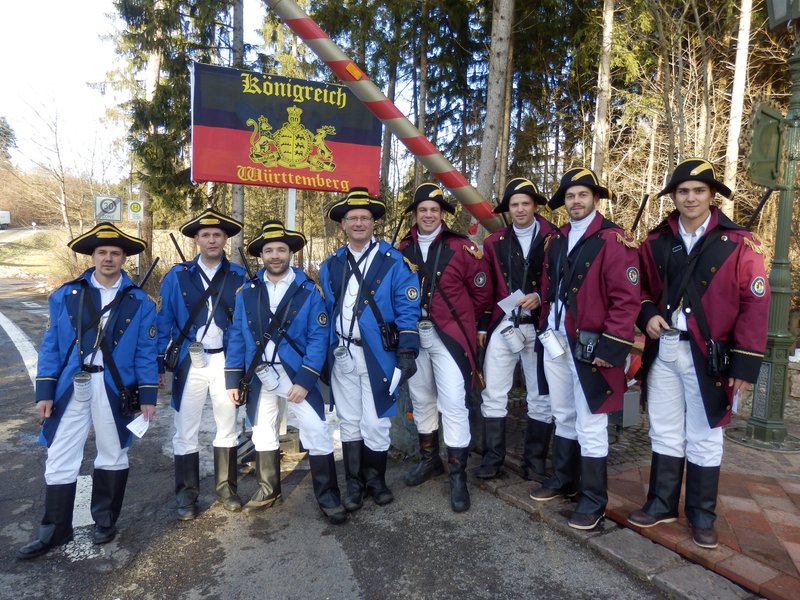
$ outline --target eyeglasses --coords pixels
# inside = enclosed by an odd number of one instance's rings
[[[352,217],[345,217],[343,220],[349,223],[367,223],[373,221],[373,216],[354,216]]]

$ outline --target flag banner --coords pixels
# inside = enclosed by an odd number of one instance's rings
[[[343,86],[289,78],[197,63],[192,63],[192,148],[191,168],[193,181],[210,181],[249,185],[343,192],[358,186],[367,187],[371,194],[378,194],[381,144],[381,124],[348,88]]]

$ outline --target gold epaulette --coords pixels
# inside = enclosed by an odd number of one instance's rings
[[[407,265],[411,271],[412,273],[416,273],[418,270],[418,266],[411,261],[405,256],[403,256],[403,260]]]
[[[753,239],[746,237],[743,238],[743,243],[751,249],[758,254],[763,254],[763,250],[760,240],[756,239],[754,234]]]
[[[627,247],[634,249],[638,248],[638,243],[633,237],[629,238],[626,234],[625,236],[617,232],[616,237],[617,241]]]
[[[482,250],[473,245],[466,245],[466,244],[462,247],[477,260],[481,260],[484,256]]]

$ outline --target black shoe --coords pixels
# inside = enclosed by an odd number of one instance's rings
[[[581,530],[593,530],[600,522],[604,516],[604,512],[584,513],[573,512],[568,521],[568,525],[573,528]]]
[[[45,512],[38,530],[37,539],[18,549],[16,553],[17,558],[21,560],[33,559],[43,555],[53,548],[70,542],[73,538],[72,518],[77,482],[68,484],[48,485],[46,489],[45,504]]]
[[[195,453],[174,456],[175,470],[175,489],[178,520],[185,521],[194,519],[198,514],[197,499],[199,495],[199,453]]]
[[[485,417],[483,420],[484,426],[484,433],[483,437],[484,445],[484,453],[480,467],[477,469],[475,475],[481,479],[493,479],[503,474],[502,466],[503,466],[506,454],[506,417],[492,418]]]
[[[258,484],[257,490],[243,508],[244,512],[253,512],[272,507],[277,502],[282,500],[280,474],[280,449],[270,451],[258,451],[256,454],[255,473]]]
[[[716,532],[713,528],[698,528],[692,527],[692,540],[697,546],[708,549],[713,549],[718,547],[718,536]]]
[[[677,521],[677,516],[667,515],[651,515],[643,510],[636,510],[628,516],[627,521],[633,525],[642,528],[649,528],[661,524],[671,523]]]
[[[440,448],[439,443],[439,432],[437,430],[431,433],[418,435],[420,448],[420,460],[407,474],[404,479],[405,485],[410,487],[417,486],[434,477],[444,473],[444,469],[441,458],[439,455]]]
[[[647,499],[641,510],[634,511],[628,518],[629,522],[639,527],[646,528],[662,523],[674,522],[678,518],[679,501],[685,462],[684,457],[673,457],[653,452],[651,456],[651,469]]]
[[[71,533],[67,538],[62,539],[59,544],[44,542],[39,539],[33,541],[20,548],[16,552],[16,557],[21,560],[27,560],[36,558],[45,554],[55,547],[66,544],[74,539]]]
[[[222,504],[224,509],[233,512],[238,511],[242,509],[242,502],[237,493],[238,476],[237,469],[237,448],[214,447],[214,455],[215,489],[219,500]]]
[[[466,468],[469,452],[469,448],[455,448],[447,447],[448,459],[451,508],[456,513],[464,512],[470,509],[471,503],[469,492],[467,485]]]
[[[117,529],[115,525],[107,527],[96,524],[92,532],[92,537],[94,545],[99,545],[108,543],[114,539],[117,533]]]
[[[385,482],[385,477],[388,455],[388,451],[374,451],[364,445],[362,449],[362,469],[364,476],[364,480],[366,491],[366,495],[371,496],[377,505],[382,506],[389,504],[394,500],[393,494]]]

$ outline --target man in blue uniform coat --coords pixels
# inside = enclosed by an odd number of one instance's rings
[[[374,221],[385,214],[385,205],[380,199],[370,196],[365,188],[353,188],[329,209],[328,217],[341,224],[348,242],[324,261],[320,271],[320,282],[332,322],[329,361],[331,367],[331,392],[339,415],[347,488],[343,506],[350,512],[360,509],[365,495],[371,495],[378,506],[392,502],[393,496],[385,481],[385,475],[391,428],[390,417],[396,413],[396,390],[398,385],[417,371],[415,361],[419,346],[417,324],[420,314],[418,278],[402,255],[388,243],[374,239]]]
[[[158,336],[160,383],[164,384],[164,369],[173,370],[172,402],[175,427],[173,443],[177,513],[179,520],[190,520],[196,517],[199,488],[199,450],[198,437],[205,400],[210,394],[216,427],[213,443],[216,493],[224,508],[231,511],[241,510],[242,503],[237,494],[237,474],[236,455],[238,442],[237,411],[227,397],[224,378],[225,352],[229,339],[227,332],[232,319],[236,291],[246,280],[246,271],[242,266],[228,261],[224,249],[229,237],[240,232],[243,224],[210,208],[181,226],[180,233],[195,240],[200,252],[193,260],[175,265],[165,276],[161,286],[161,303],[158,315]],[[194,358],[190,357],[190,345],[195,351]],[[171,343],[171,356],[166,350]]]
[[[93,265],[78,278],[63,285],[49,297],[49,324],[40,347],[36,383],[37,413],[43,419],[40,442],[48,448],[45,466],[45,511],[36,539],[16,552],[19,559],[31,559],[43,555],[54,547],[69,542],[73,538],[72,517],[78,475],[90,426],[94,426],[97,454],[94,463],[91,511],[95,524],[92,535],[95,544],[108,543],[115,537],[129,470],[128,451],[133,436],[126,427],[134,417],[126,400],[137,390],[143,416],[148,421],[154,415],[158,385],[156,358],[156,308],[144,291],[134,285],[122,268],[127,257],[141,252],[147,247],[142,240],[128,235],[109,223],[102,223],[67,244],[73,251],[91,256]]]
[[[262,227],[261,235],[248,245],[249,255],[260,257],[264,265],[252,282],[243,287],[236,298],[235,314],[226,361],[226,378],[229,397],[234,404],[243,402],[238,388],[243,378],[249,387],[247,410],[253,426],[252,440],[256,451],[256,474],[258,489],[243,509],[248,512],[270,507],[281,497],[280,477],[279,425],[282,399],[288,400],[288,409],[298,421],[300,440],[308,452],[314,491],[319,507],[332,524],[342,524],[348,517],[342,506],[336,476],[332,437],[325,424],[324,405],[318,382],[326,357],[329,334],[329,323],[324,301],[318,288],[301,269],[290,267],[292,256],[306,244],[302,233],[285,229],[279,221],[267,221]]]

